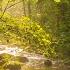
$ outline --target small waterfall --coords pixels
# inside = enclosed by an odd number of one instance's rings
[[[17,47],[9,47],[5,45],[0,45],[0,54],[6,53],[11,55],[18,56],[19,56],[19,52],[20,53],[24,50]]]
[[[12,55],[16,57],[18,56],[19,57],[25,57],[29,60],[28,61],[27,65],[34,65],[34,66],[39,64],[43,64],[44,60],[46,60],[46,58],[41,55],[33,53],[28,53],[30,52],[22,51],[24,50],[15,46],[11,47],[9,45],[9,47],[5,45],[0,45],[0,54],[3,54],[4,53]]]
[[[27,59],[36,60],[45,60],[44,56],[38,54],[26,52],[27,51],[23,51],[23,49],[16,47],[18,46],[10,47],[9,45],[9,47],[6,45],[0,45],[0,54],[6,53],[14,56],[21,56],[29,58]]]

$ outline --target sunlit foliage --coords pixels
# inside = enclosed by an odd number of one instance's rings
[[[56,2],[60,2],[62,0],[53,0]]]
[[[52,38],[51,34],[45,32],[43,29],[38,23],[34,22],[27,17],[23,17],[17,18],[11,16],[7,14],[4,14],[3,19],[2,17],[2,22],[0,22],[1,23],[0,26],[0,43],[3,44],[15,44],[23,48],[27,51],[33,52],[37,53],[44,54],[47,56],[52,56],[49,54],[54,54],[54,48],[49,46],[53,43],[51,42]]]

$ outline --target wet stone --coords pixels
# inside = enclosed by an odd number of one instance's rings
[[[16,57],[18,61],[24,63],[29,62],[28,58],[26,57]]]
[[[44,63],[45,66],[52,66],[52,61],[50,60],[45,60]]]

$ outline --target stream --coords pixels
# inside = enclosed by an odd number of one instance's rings
[[[43,55],[31,53],[24,51],[23,50],[23,49],[16,47],[18,46],[9,47],[6,45],[0,45],[0,56],[2,54],[6,54],[4,53],[11,55],[13,55],[15,57],[23,57],[22,61],[23,59],[24,61],[24,56],[26,61],[26,62],[23,63],[23,65],[21,65],[21,69],[15,69],[17,68],[11,69],[8,70],[70,70],[70,66],[68,67],[69,66],[65,66],[62,64],[56,63],[59,61],[55,62],[57,61],[51,61],[52,63],[53,64],[48,66],[46,62],[46,64],[43,63],[47,60]]]

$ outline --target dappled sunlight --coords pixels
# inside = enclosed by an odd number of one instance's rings
[[[53,0],[56,2],[60,2],[62,0]]]

